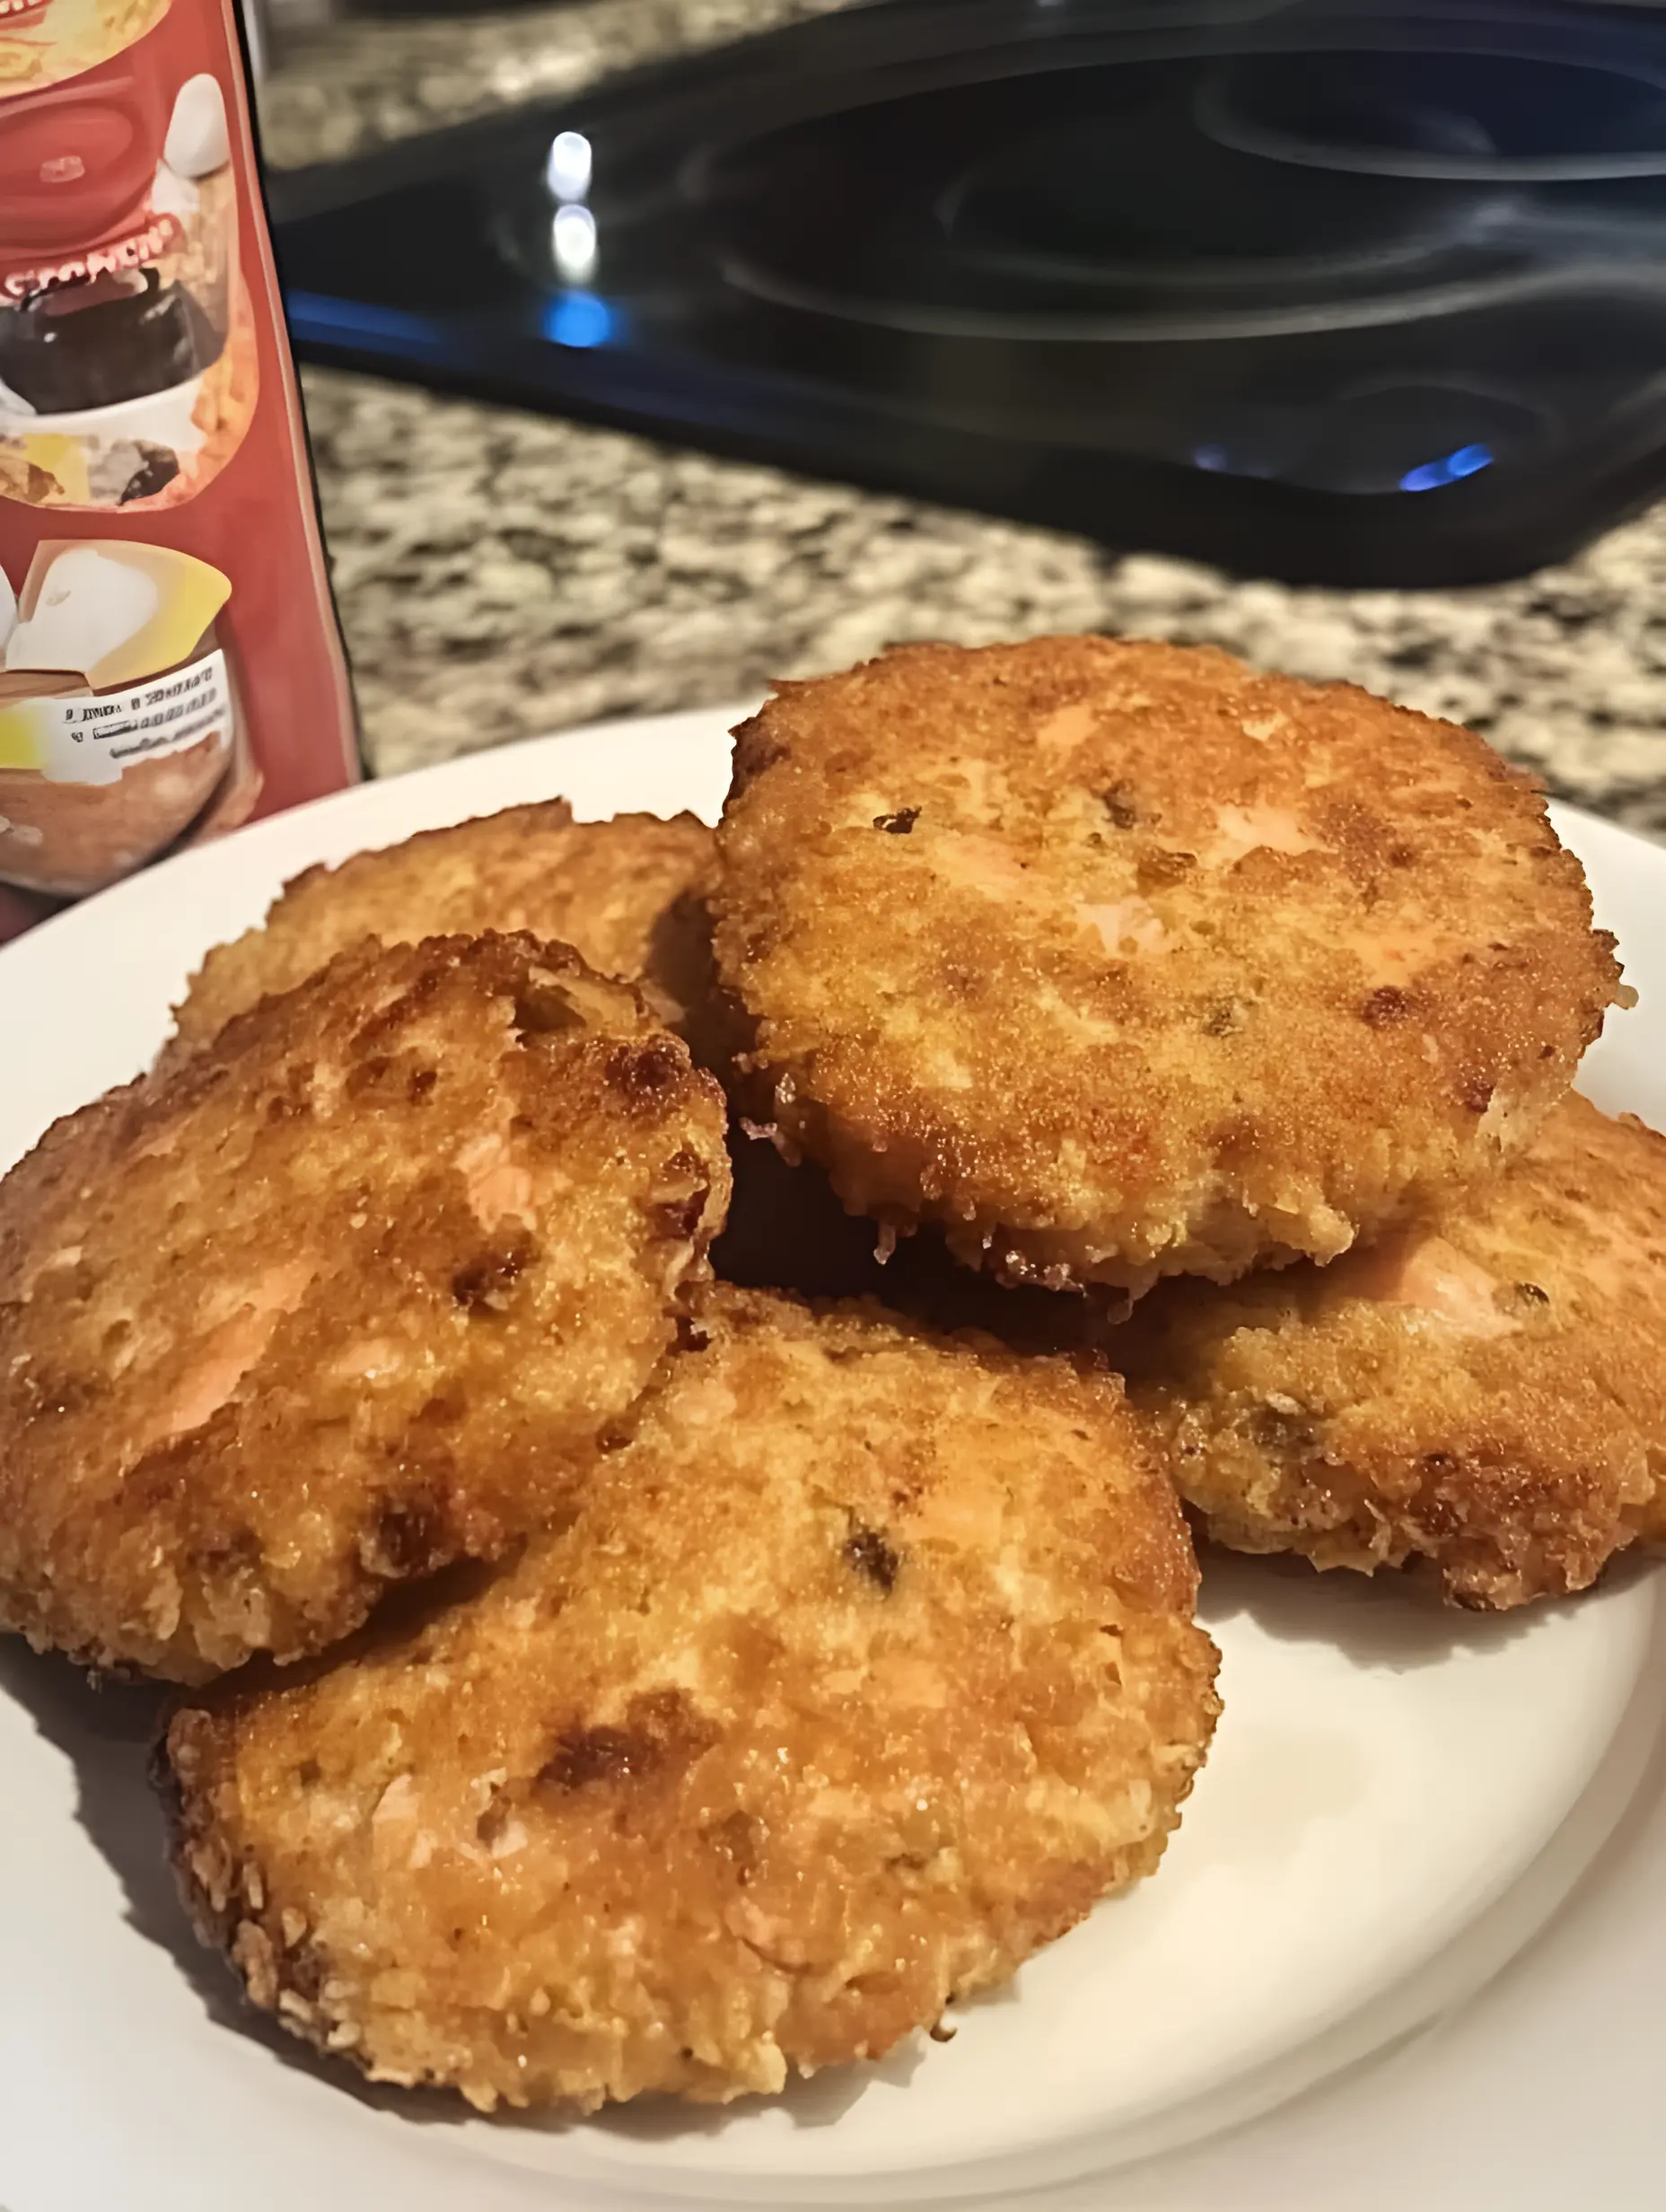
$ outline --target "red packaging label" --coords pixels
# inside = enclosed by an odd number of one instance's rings
[[[299,404],[260,200],[239,47],[228,0],[43,1],[22,11],[0,0],[0,936],[186,844],[346,785],[359,772],[347,677],[324,567]]]

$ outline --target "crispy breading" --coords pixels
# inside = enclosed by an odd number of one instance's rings
[[[265,996],[287,990],[364,936],[403,944],[438,935],[524,931],[538,938],[570,944],[600,972],[639,982],[653,1009],[673,1028],[709,988],[709,935],[701,902],[713,862],[712,831],[695,817],[625,814],[605,822],[576,824],[565,800],[514,807],[351,857],[335,867],[313,866],[287,884],[260,925],[209,953],[177,1012],[179,1045],[192,1049]]]
[[[569,2100],[584,2108],[658,2088],[706,2102],[781,2089],[793,2073],[880,2054],[1073,1926],[1099,1898],[1155,1866],[1213,1730],[1216,1652],[1192,1619],[1197,1563],[1171,1489],[1109,1373],[923,1333],[864,1304],[822,1308],[718,1287],[705,1300],[709,1344],[680,1358],[629,1444],[604,1457],[570,1526],[539,1540],[487,1590],[294,1687],[226,1682],[173,1717],[158,1775],[172,1802],[178,1866],[201,1934],[228,1952],[251,1997],[292,2031],[384,2081],[452,2085],[479,2107]]]
[[[1320,1566],[1369,1570],[1413,1559],[1431,1562],[1450,1601],[1493,1611],[1588,1586],[1611,1556],[1639,1538],[1660,1541],[1666,1526],[1666,1138],[1571,1096],[1503,1177],[1428,1224],[1322,1268],[1306,1266],[1218,1289],[1195,1283],[1163,1285],[1112,1339],[1111,1354],[1169,1437],[1177,1479],[1217,1540],[1240,1550],[1302,1552]]]
[[[364,943],[290,995],[261,1002],[171,1075],[146,1076],[57,1124],[0,1187],[0,1623],[95,1664],[197,1681],[262,1649],[289,1659],[353,1630],[388,1586],[460,1558],[496,1555],[559,1504],[574,1448],[628,1411],[676,1338],[683,1304],[727,1204],[721,1094],[627,986],[599,978],[567,949],[491,935],[387,950]]]
[[[983,649],[909,646],[840,676],[785,686],[739,733],[714,901],[719,971],[760,1025],[757,1053],[783,1134],[825,1165],[852,1210],[891,1219],[940,1218],[961,1256],[1023,1279],[1103,1281],[1140,1290],[1168,1272],[1231,1279],[1258,1263],[1334,1255],[1498,1167],[1563,1093],[1618,988],[1610,940],[1594,932],[1581,868],[1555,838],[1538,791],[1476,736],[1343,687],[1260,675],[1214,651],[1078,636]]]

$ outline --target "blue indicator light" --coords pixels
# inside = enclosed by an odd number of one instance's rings
[[[1492,464],[1495,457],[1490,448],[1480,443],[1460,448],[1439,460],[1414,468],[1402,477],[1399,488],[1406,491],[1419,492],[1438,488],[1474,475]]]
[[[1228,470],[1230,464],[1229,457],[1224,448],[1218,444],[1201,444],[1193,451],[1192,459],[1194,465],[1199,469],[1210,472],[1223,472]]]
[[[545,312],[543,329],[545,337],[555,344],[572,348],[592,348],[606,345],[615,335],[615,315],[605,301],[589,292],[574,291],[563,294],[550,303]]]

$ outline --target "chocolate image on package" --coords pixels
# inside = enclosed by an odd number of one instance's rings
[[[0,496],[36,506],[151,511],[192,497],[228,458],[252,408],[255,375],[249,309],[237,263],[237,201],[224,95],[215,77],[200,72],[172,89],[155,73],[112,66],[66,89],[0,101],[0,201],[7,214],[0,251]]]

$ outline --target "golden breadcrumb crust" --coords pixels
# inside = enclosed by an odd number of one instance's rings
[[[638,981],[653,1009],[672,1028],[709,988],[709,932],[700,903],[713,863],[712,831],[693,816],[622,815],[606,822],[575,824],[566,802],[556,800],[512,808],[351,857],[336,867],[313,866],[287,884],[261,925],[209,953],[177,1013],[178,1049],[197,1046],[263,996],[288,990],[364,936],[403,944],[438,935],[519,931],[572,944],[601,973]]]
[[[354,1629],[386,1587],[463,1556],[493,1556],[559,1503],[573,1451],[630,1409],[675,1338],[685,1291],[727,1206],[721,1095],[627,986],[598,978],[568,949],[490,935],[385,951],[365,943],[294,992],[243,1015],[171,1076],[148,1075],[57,1124],[0,1187],[0,1623],[92,1663],[197,1681],[264,1648],[288,1659]]]
[[[1139,1290],[1165,1272],[1232,1278],[1258,1262],[1329,1257],[1498,1166],[1564,1092],[1618,985],[1609,939],[1593,933],[1582,872],[1550,829],[1539,792],[1477,737],[1353,689],[1257,674],[1214,650],[1065,636],[980,650],[908,646],[843,675],[785,686],[739,733],[714,901],[719,971],[760,1026],[756,1051],[783,1135],[825,1164],[851,1208],[891,1219],[941,1218],[962,1255],[1022,1279],[1100,1280]]]
[[[1428,1227],[1334,1263],[1250,1278],[1224,1292],[1193,1283],[1163,1286],[1112,1340],[1111,1354],[1168,1436],[1177,1480],[1218,1540],[1241,1550],[1302,1552],[1320,1566],[1371,1569],[1415,1558],[1431,1561],[1451,1601],[1495,1610],[1587,1586],[1610,1556],[1637,1539],[1666,1536],[1666,1141],[1633,1119],[1609,1119],[1576,1095],[1555,1111],[1530,1148],[1495,1182],[1449,1208]]]
[[[810,1310],[772,1296],[719,1289],[706,1298],[709,1346],[680,1357],[630,1444],[605,1457],[571,1525],[534,1542],[488,1589],[291,1689],[226,1684],[172,1718],[159,1775],[173,1804],[177,1863],[204,1939],[227,1949],[252,1998],[295,2032],[386,2081],[452,2085],[479,2107],[569,2100],[584,2108],[658,2089],[707,2102],[782,2089],[791,2073],[878,2055],[1074,1925],[1099,1898],[1155,1866],[1214,1726],[1215,1650],[1191,1620],[1197,1567],[1177,1503],[1111,1375],[925,1334],[866,1304]]]

